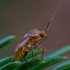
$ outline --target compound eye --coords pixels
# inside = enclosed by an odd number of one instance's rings
[[[41,32],[40,31],[40,36],[43,37],[44,37],[43,33]]]

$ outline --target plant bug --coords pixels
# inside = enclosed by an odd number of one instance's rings
[[[41,31],[37,29],[34,29],[30,31],[26,34],[25,35],[23,38],[23,39],[18,45],[15,50],[12,60],[13,61],[18,61],[23,59],[24,57],[25,59],[25,55],[26,56],[28,52],[32,51],[32,55],[33,55],[33,51],[34,49],[38,49],[41,50],[39,49],[43,50],[42,54],[42,58],[43,60],[44,48],[40,45],[43,40],[47,38],[47,33],[50,25],[57,11],[60,6],[60,4],[57,9],[55,11],[50,21],[47,26],[46,31]],[[33,62],[34,60],[34,55],[33,57]],[[27,63],[27,60],[26,61]]]

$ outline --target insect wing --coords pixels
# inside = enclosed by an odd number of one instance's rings
[[[28,34],[24,36],[23,39],[18,45],[15,50],[16,51],[20,48],[21,48],[29,41],[30,37],[28,35]]]
[[[34,29],[28,32],[29,37],[30,36],[38,36],[40,31],[36,29]]]

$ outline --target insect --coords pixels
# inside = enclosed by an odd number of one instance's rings
[[[54,13],[50,21],[47,26],[47,27],[45,31],[41,31],[37,29],[34,29],[30,31],[26,34],[25,35],[23,38],[23,39],[18,45],[15,50],[12,60],[13,61],[18,61],[23,59],[24,57],[25,59],[25,55],[26,56],[28,52],[32,51],[32,56],[33,54],[33,50],[36,49],[42,49],[43,50],[42,54],[42,58],[43,60],[44,48],[40,45],[43,40],[47,38],[47,33],[50,25],[53,19],[55,14],[56,14],[57,11],[60,6],[60,4]],[[33,58],[34,60],[34,55]]]

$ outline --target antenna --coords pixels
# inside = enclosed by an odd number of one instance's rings
[[[48,32],[48,30],[54,17],[56,13],[60,6],[61,5],[59,5],[52,16],[51,20],[49,21],[46,29],[46,32]]]

